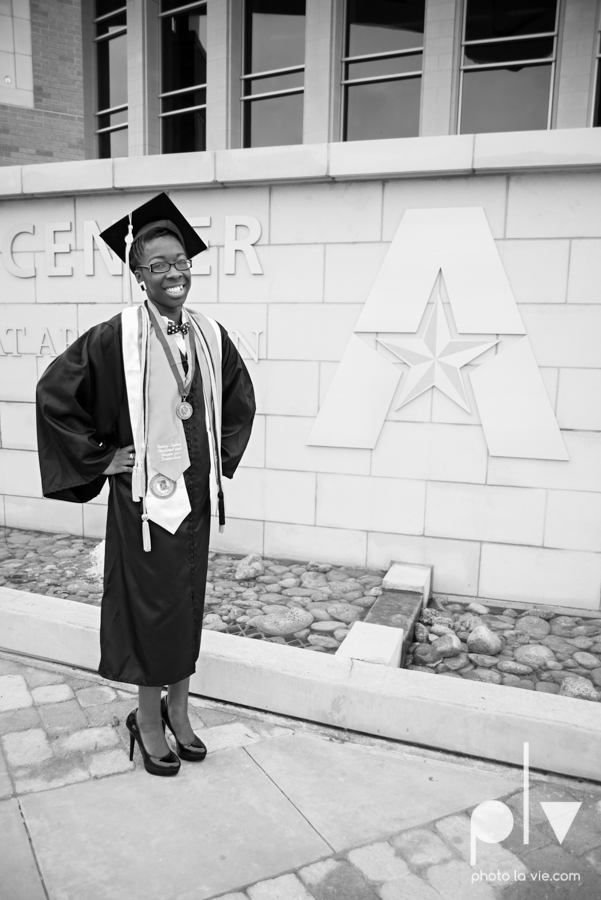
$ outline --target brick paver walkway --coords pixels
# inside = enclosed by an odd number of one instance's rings
[[[470,807],[386,836],[382,839],[336,852],[309,815],[308,819],[325,850],[317,860],[289,871],[284,865],[274,877],[253,880],[251,865],[246,879],[239,877],[228,894],[198,891],[198,898],[219,897],[223,900],[496,900],[598,900],[601,896],[601,785],[532,775],[530,795],[530,842],[522,844],[523,792],[514,790],[502,798],[513,811],[515,827],[507,840],[497,844],[477,843],[477,865],[470,866]],[[128,687],[109,684],[92,674],[0,653],[0,806],[16,802],[27,809],[27,797],[56,789],[58,797],[67,786],[125,774],[142,765],[138,751],[132,764],[127,753],[128,735],[123,721],[135,704],[135,695]],[[211,753],[254,745],[284,736],[310,732],[324,741],[341,738],[335,731],[284,718],[248,711],[196,698],[192,702],[193,727],[201,733]],[[540,802],[581,802],[572,826],[560,846]],[[31,900],[37,893],[4,895],[2,885],[10,884],[12,859],[5,857],[0,863],[0,897],[7,900]],[[48,899],[87,897],[59,890],[52,883],[43,884]],[[345,735],[353,746],[384,747],[384,743],[366,737]],[[411,750],[418,759],[440,759],[442,755]],[[117,895],[108,888],[93,895],[111,900]],[[175,887],[172,895],[163,894],[165,900],[183,897]],[[515,770],[499,766],[493,769],[516,776]],[[30,835],[34,857],[37,852],[36,837]],[[141,772],[139,785],[151,787]],[[383,766],[391,747],[382,752]],[[196,900],[196,896],[186,893],[186,900]],[[352,784],[338,788],[352,791]]]

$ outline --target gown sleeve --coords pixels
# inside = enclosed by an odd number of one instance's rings
[[[239,464],[250,438],[255,411],[255,400],[253,386],[247,369],[240,355],[224,329],[220,326],[222,333],[222,441],[221,453],[223,474],[231,479]]]
[[[118,443],[114,432],[123,396],[124,382],[121,344],[118,332],[111,323],[103,323],[87,331],[50,365],[38,383],[36,395],[38,449],[44,497],[73,502],[87,502],[99,494],[107,477],[102,474],[113,458]]]

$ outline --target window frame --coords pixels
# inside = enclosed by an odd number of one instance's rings
[[[551,32],[543,32],[526,35],[467,41],[465,40],[467,17],[467,10],[468,0],[463,0],[461,14],[459,36],[459,79],[457,98],[457,109],[455,121],[456,135],[462,135],[461,126],[464,71],[487,71],[506,68],[508,63],[469,64],[465,65],[463,61],[465,48],[474,45],[507,43],[525,40],[553,39],[553,51],[552,58],[541,58],[510,61],[512,65],[526,65],[531,66],[551,63],[551,68],[546,131],[552,130],[554,110],[557,98],[556,85],[561,16],[563,11],[563,5],[562,0],[557,0],[555,20],[555,29]]]
[[[385,51],[380,53],[351,56],[347,55],[348,0],[343,0],[342,7],[342,53],[340,59],[340,77],[338,84],[340,91],[339,129],[339,141],[345,143],[349,142],[346,136],[347,130],[346,112],[347,108],[347,93],[349,86],[379,82],[385,82],[405,80],[419,78],[423,81],[426,40],[425,28],[428,0],[425,0],[424,19],[424,33],[421,46],[401,50]],[[398,57],[417,54],[421,53],[421,67],[419,71],[406,72],[379,76],[370,76],[363,78],[345,79],[346,67],[351,63]],[[421,128],[421,114],[418,126],[418,136],[420,136]],[[421,85],[420,87],[420,108],[421,106]]]
[[[92,24],[94,51],[95,97],[94,107],[98,107],[98,89],[100,81],[98,67],[98,55],[97,48],[99,44],[125,34],[127,39],[128,28],[127,21],[127,7],[126,0],[123,0],[123,5],[112,11],[99,16],[92,16]],[[129,130],[129,96],[127,103],[103,109],[95,109],[94,116],[94,137],[96,158],[107,158],[100,156],[100,136],[124,130]],[[126,24],[117,31],[100,36],[96,35],[96,26],[101,23],[123,13],[126,15]],[[99,120],[101,116],[113,114],[124,110],[128,112],[128,121],[98,129]]]
[[[293,74],[302,71],[304,77],[306,71],[306,39],[307,13],[305,4],[305,62],[301,65],[286,67],[258,72],[245,72],[248,51],[247,14],[247,0],[243,0],[242,5],[241,69],[240,80],[241,84],[240,97],[241,127],[241,149],[251,149],[250,137],[247,133],[249,120],[247,109],[252,101],[268,99],[274,97],[301,94],[305,93],[305,77],[301,86],[287,88],[255,94],[250,93],[244,94],[247,85],[251,86],[254,81],[285,74]],[[247,135],[250,141],[247,145]]]
[[[594,57],[593,78],[591,97],[590,127],[601,127],[601,6],[599,12],[599,18],[596,31],[596,40],[597,44]],[[598,125],[595,125],[595,112],[599,105],[599,116],[600,120]]]
[[[159,5],[159,11],[157,15],[157,24],[159,32],[159,49],[158,53],[159,65],[159,80],[160,90],[158,94],[159,106],[158,118],[159,122],[159,139],[160,155],[167,155],[163,146],[164,142],[162,121],[167,118],[204,109],[206,120],[207,98],[207,81],[203,84],[177,89],[173,91],[162,91],[163,80],[162,59],[162,19],[167,18],[199,8],[204,7],[207,20],[209,15],[208,6],[208,0],[193,0],[193,2],[187,2],[167,11],[160,11],[161,2]],[[205,103],[165,112],[162,110],[164,100],[176,96],[187,93],[192,93],[199,90],[205,90]],[[205,121],[205,151],[186,151],[189,152],[206,152],[206,123]]]

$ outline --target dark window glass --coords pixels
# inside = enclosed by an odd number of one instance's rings
[[[162,92],[164,93],[189,87],[206,84],[206,39],[207,31],[206,6],[193,11],[162,18]]]
[[[192,111],[162,118],[162,153],[191,152],[206,147],[206,112],[204,108]]]
[[[100,22],[96,24],[96,36],[99,37],[106,35],[110,35],[122,31],[126,25],[126,13],[123,12]]]
[[[288,0],[284,3],[279,0],[246,0],[245,11],[246,74],[305,64],[305,0]]]
[[[126,157],[128,154],[128,133],[127,128],[112,132],[106,132],[99,135],[99,154],[100,158],[120,157]]]
[[[161,0],[160,9],[161,7],[161,12],[165,12],[173,10],[190,4],[190,0]]]
[[[347,79],[360,79],[372,77],[400,74],[410,72],[416,72],[421,74],[422,66],[422,53],[396,57],[389,57],[347,64]]]
[[[549,32],[555,32],[557,0],[467,0],[465,41],[501,38]]]
[[[125,33],[114,38],[97,42],[97,64],[98,106],[99,110],[109,109],[127,103],[127,37]]]
[[[597,61],[597,74],[596,79],[595,102],[593,113],[593,127],[601,127],[601,57]]]
[[[304,72],[300,72],[286,73],[269,77],[250,80],[246,84],[250,86],[250,90],[252,94],[259,94],[286,90],[299,87],[302,88],[304,84]]]
[[[163,98],[163,104],[162,109],[163,113],[187,109],[191,107],[204,106],[206,103],[206,89],[202,90],[180,93]]]
[[[481,65],[535,59],[547,59],[553,57],[554,47],[554,39],[549,37],[544,39],[503,42],[498,43],[469,45],[465,48],[464,59],[464,65]]]
[[[118,112],[110,114],[97,116],[97,129],[103,129],[115,126],[121,124],[127,124],[128,120],[128,109],[123,109]]]
[[[303,93],[288,95],[282,95],[246,103],[245,108],[246,146],[256,147],[269,146],[278,146],[302,143],[303,99]]]
[[[551,74],[551,65],[546,65],[507,69],[507,68],[465,71],[463,75],[461,133],[496,132],[547,129],[548,120]]]
[[[95,7],[95,17],[101,17],[119,9],[124,9],[126,6],[126,0],[96,0]]]
[[[346,56],[352,56],[372,54],[421,47],[423,43],[425,3],[418,0],[348,0],[347,15],[347,41]]]
[[[347,124],[344,139],[348,141],[393,138],[417,136],[419,127],[421,78],[384,82],[374,82],[347,86],[345,120]]]

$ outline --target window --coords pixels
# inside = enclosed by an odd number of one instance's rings
[[[286,4],[278,0],[246,0],[244,10],[244,65],[242,79],[242,106],[244,146],[251,147],[299,144],[303,142],[303,107],[305,44],[305,0],[287,0]]]
[[[160,13],[161,39],[161,109],[159,115],[161,119],[161,148],[163,153],[201,151],[206,149],[206,92],[207,70],[206,48],[207,40],[207,16],[206,3],[186,3],[181,0],[162,0]]]
[[[96,77],[97,93],[96,132],[98,144],[98,156],[102,158],[128,156],[127,59],[127,25],[125,0],[96,0],[94,26],[96,50]]]
[[[595,87],[593,111],[593,118],[592,123],[593,127],[601,127],[601,31],[600,29],[597,39],[596,74],[595,75]]]
[[[343,69],[343,141],[417,136],[419,132],[420,100],[425,8],[425,0],[348,0],[347,4]]]
[[[550,125],[557,36],[558,4],[555,0],[465,0],[461,72],[460,133],[495,132],[548,129]]]

